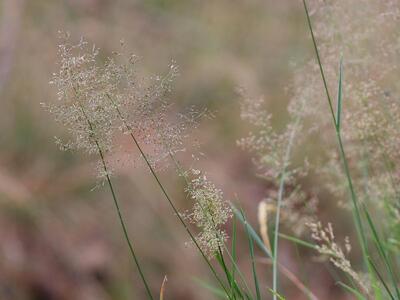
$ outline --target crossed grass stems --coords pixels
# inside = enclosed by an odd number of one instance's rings
[[[229,286],[228,288],[217,272],[215,268],[201,247],[164,187],[157,174],[133,133],[132,129],[121,111],[110,95],[106,95],[115,108],[119,118],[128,132],[135,146],[139,151],[147,166],[173,211],[188,234],[191,240],[200,253],[222,290],[224,295],[229,299],[261,299],[261,295],[255,266],[254,251],[254,240],[272,260],[273,278],[273,286],[271,292],[274,300],[281,299],[278,289],[278,267],[279,237],[284,237],[279,233],[280,211],[284,194],[287,169],[290,158],[295,131],[300,119],[296,119],[294,128],[289,138],[280,178],[275,221],[273,252],[269,252],[263,245],[254,229],[248,224],[243,211],[232,208],[237,219],[243,223],[248,237],[256,296],[255,298],[252,293],[236,263],[236,253],[235,249],[236,237],[236,218],[233,223],[232,254],[223,242],[223,249],[220,247],[215,255],[226,276]],[[342,84],[342,62],[340,66],[339,88],[336,115],[333,106],[333,102],[329,92],[310,17],[306,0],[302,0],[311,37],[329,106],[339,148],[340,156],[344,168],[353,207],[352,211],[356,229],[363,256],[372,284],[377,299],[382,299],[382,291],[378,285],[378,279],[382,284],[385,290],[391,299],[400,299],[400,294],[391,265],[368,210],[365,205],[359,203],[353,184],[340,130],[342,102],[341,88]],[[96,146],[110,191],[114,202],[125,239],[144,286],[149,299],[154,299],[132,243],[129,237],[116,193],[111,180],[103,152],[95,134],[95,128],[86,113],[82,104],[78,103],[83,115],[87,121],[91,136]],[[377,269],[370,255],[365,234],[363,228],[362,215],[366,218],[367,224],[373,235],[373,240],[384,263],[392,282],[396,298]],[[173,153],[169,151],[169,156],[173,162],[180,176],[184,178],[185,182],[189,186],[189,180]],[[230,271],[223,255],[224,249],[227,254],[234,270]],[[351,287],[341,284],[347,289],[355,294],[361,299],[366,299]],[[241,280],[245,287],[244,290],[235,278],[235,271],[239,274]],[[318,299],[305,287],[304,293],[313,299]],[[201,206],[202,211],[207,209]],[[211,219],[214,224],[212,217],[206,213]],[[216,237],[221,240],[220,236]]]
[[[133,244],[128,234],[124,219],[121,212],[118,199],[110,177],[109,172],[102,149],[95,134],[95,130],[94,126],[86,113],[82,104],[79,101],[78,104],[87,123],[91,138],[92,138],[96,146],[99,155],[106,179],[108,185],[116,208],[121,227],[123,231],[124,237],[127,243],[132,257],[140,275],[142,281],[145,287],[148,298],[153,300],[154,299],[150,290],[149,285],[144,275],[144,273],[134,249]],[[174,204],[163,186],[150,162],[134,135],[131,128],[126,121],[118,107],[109,95],[107,96],[114,106],[121,120],[128,131],[135,145],[139,150],[149,169],[163,193],[169,204],[189,235],[191,239],[211,270],[221,287],[228,293],[225,286],[212,265],[210,261],[196,240],[194,236]],[[172,153],[170,153],[171,157]]]
[[[261,295],[255,267],[254,250],[253,240],[255,231],[249,232],[249,225],[242,210],[240,212],[241,220],[245,226],[250,248],[254,282],[256,293],[256,298],[253,294],[247,283],[243,274],[238,267],[236,261],[236,254],[234,249],[236,241],[236,229],[234,229],[235,238],[232,244],[232,255],[216,229],[216,238],[221,241],[223,249],[218,245],[218,250],[215,256],[225,275],[229,285],[228,289],[215,269],[211,262],[197,241],[194,235],[181,215],[161,182],[160,179],[133,133],[133,130],[127,122],[123,114],[111,96],[107,94],[108,98],[114,107],[120,119],[130,136],[135,146],[136,146],[150,171],[175,214],[183,226],[214,276],[225,295],[229,299],[261,299]],[[154,299],[131,240],[128,233],[116,193],[109,174],[109,170],[101,147],[95,134],[95,129],[93,124],[86,113],[82,104],[77,102],[87,123],[92,138],[96,146],[104,172],[113,200],[124,236],[129,248],[130,253],[137,268],[149,299]],[[183,177],[187,186],[191,185],[190,184],[188,177],[173,153],[169,150],[168,154],[175,166],[179,175]],[[223,255],[224,250],[227,254],[234,270],[230,271]],[[205,208],[200,204],[201,208],[210,219],[211,223],[215,224],[212,214],[207,213]],[[235,271],[239,275],[240,279],[245,288],[241,287],[235,278]],[[306,288],[306,293],[312,295]],[[271,252],[267,254],[271,257]]]
[[[221,242],[215,256],[225,275],[230,288],[227,288],[199,244],[185,221],[182,217],[160,180],[157,174],[132,131],[133,130],[127,122],[123,114],[111,96],[107,94],[108,98],[115,109],[119,117],[145,162],[173,211],[189,235],[191,240],[198,250],[228,299],[254,299],[261,300],[261,295],[255,263],[254,248],[254,239],[260,240],[258,236],[248,222],[242,209],[238,210],[231,204],[234,213],[244,226],[246,235],[248,239],[255,291],[256,295],[254,296],[243,274],[237,265],[235,249],[236,245],[236,220],[233,220],[233,227],[232,253],[228,249],[218,231],[212,214],[207,213],[207,208],[200,203],[199,204],[202,211],[210,220],[214,227],[216,238]],[[188,176],[172,152],[168,149],[168,155],[173,163],[178,173],[184,180],[187,187],[191,186]],[[297,277],[284,271],[282,272],[291,280],[296,283],[302,292],[312,299],[318,299]],[[296,120],[290,136],[290,139],[285,158],[284,171],[288,165],[295,133],[301,120],[299,115]],[[273,269],[276,275],[279,267],[285,270],[285,267],[279,264],[277,260],[277,255],[274,255],[270,252],[264,251],[269,257],[273,259]],[[275,235],[275,247],[273,253],[277,253],[278,247],[277,237],[279,233],[279,226],[276,226]],[[230,271],[223,255],[224,250],[227,255],[232,266],[233,271]],[[280,189],[280,198],[283,197],[285,179],[282,177]],[[142,272],[139,272],[146,287],[149,297],[153,298],[147,288],[147,284]],[[235,278],[235,272],[237,272],[244,287],[241,287]],[[270,291],[275,297],[280,295],[271,288]],[[277,214],[277,224],[279,224],[279,214]],[[164,145],[167,145],[166,141],[162,141]],[[286,172],[282,171],[283,177]],[[264,245],[258,244],[265,249]],[[139,270],[140,265],[136,264]],[[130,238],[125,234],[125,238]],[[107,181],[110,183],[108,176]]]

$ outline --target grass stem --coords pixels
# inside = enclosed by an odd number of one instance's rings
[[[138,259],[133,247],[133,245],[129,237],[125,223],[120,209],[116,194],[111,181],[108,170],[104,155],[99,143],[95,137],[94,139],[95,143],[100,157],[107,181],[109,187],[112,195],[113,201],[115,205],[120,223],[123,230],[124,236],[129,248],[130,253],[139,272],[141,278],[145,287],[148,298],[152,300],[154,299],[152,295],[148,284],[146,280]],[[93,126],[84,109],[80,102],[79,104],[82,112],[88,124],[90,130],[92,134],[94,134],[94,130]]]
[[[179,212],[166,190],[160,180],[158,176],[146,155],[140,145],[133,133],[131,126],[127,122],[121,111],[113,100],[110,95],[107,95],[110,100],[113,104],[117,112],[119,117],[123,123],[123,124],[129,133],[132,140],[139,151],[150,171],[168,202],[172,209],[175,215],[176,215],[198,250],[220,285],[226,294],[229,295],[229,293],[227,289],[209,260],[204,252],[201,248],[191,231]]]

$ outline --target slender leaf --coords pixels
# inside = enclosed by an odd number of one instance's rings
[[[328,87],[317,44],[313,29],[309,12],[307,5],[306,0],[303,0],[303,4],[306,16],[308,26],[312,40],[321,76],[326,94],[331,115],[334,126],[339,147],[340,155],[342,161],[346,176],[353,206],[352,211],[358,238],[360,243],[364,261],[368,269],[368,272],[370,276],[372,285],[374,288],[375,296],[379,298],[380,290],[375,286],[376,279],[368,258],[368,250],[367,241],[364,233],[360,210],[357,197],[350,172],[348,162],[346,156],[342,139],[339,128],[338,128],[333,106]]]
[[[364,211],[366,215],[367,220],[373,234],[375,244],[378,249],[378,251],[384,262],[386,267],[388,270],[389,275],[391,279],[396,292],[397,298],[400,299],[400,294],[399,290],[397,286],[397,281],[395,278],[395,276],[392,268],[385,251],[383,245],[380,240],[379,235],[374,225],[371,217],[366,207],[364,205]]]
[[[386,283],[384,279],[377,268],[374,263],[370,257],[368,257],[370,264],[375,272],[377,276],[381,282],[388,294],[392,300],[396,300],[395,299],[389,288]]]
[[[336,121],[336,126],[338,131],[340,131],[341,125],[341,121],[342,103],[342,87],[343,61],[342,56],[340,60],[339,73],[339,78],[338,89],[337,102]]]
[[[346,290],[350,292],[357,297],[358,300],[367,300],[360,292],[353,288],[349,286],[342,282],[337,282],[337,284],[344,288]]]
[[[251,258],[252,266],[253,277],[256,291],[257,300],[261,300],[261,298],[259,284],[258,278],[256,270],[254,254],[254,246],[252,237],[249,232],[248,227],[246,227],[246,231],[249,243],[250,254]],[[246,224],[247,222],[247,220],[242,210],[241,213],[241,214],[245,222]]]
[[[303,240],[299,239],[295,237],[289,236],[281,233],[278,235],[282,238],[297,244],[305,247],[310,248],[314,250],[317,250],[317,246],[313,244]]]
[[[268,257],[272,258],[272,254],[271,253],[265,246],[262,240],[256,232],[249,223],[245,222],[239,210],[232,204],[231,205],[232,209],[234,214],[237,218],[243,225],[248,232],[259,247]]]
[[[236,252],[236,244],[237,240],[236,237],[237,233],[236,222],[236,217],[234,216],[232,220],[232,244],[231,246],[232,258],[234,266],[232,272],[232,281],[235,281],[235,275],[237,261]]]
[[[210,284],[199,278],[195,277],[193,279],[202,287],[206,289],[216,296],[221,299],[228,299],[228,298],[224,290],[222,290]]]

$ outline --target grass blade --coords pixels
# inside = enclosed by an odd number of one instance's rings
[[[236,249],[237,235],[237,230],[236,217],[234,216],[232,220],[232,241],[231,250],[233,263],[236,265],[237,263]],[[236,268],[234,266],[232,273],[232,280],[235,280],[235,272]]]
[[[150,171],[157,184],[168,202],[173,211],[188,234],[209,268],[218,282],[221,287],[226,293],[228,295],[229,293],[227,289],[208,258],[202,249],[188,226],[184,220],[161,182],[157,174],[151,164],[147,156],[144,152],[138,141],[133,133],[131,126],[127,123],[125,118],[113,99],[108,93],[107,95],[108,98],[113,105],[117,113],[123,124],[127,130],[135,146],[136,146]]]
[[[216,296],[221,299],[227,299],[227,295],[226,295],[225,291],[222,290],[210,284],[199,278],[195,277],[194,280],[195,281],[202,287],[206,289]]]
[[[220,248],[218,252],[215,257],[222,268],[223,269],[227,279],[231,291],[230,295],[231,299],[236,299],[236,295],[238,295],[242,298],[243,298],[243,294],[241,289],[233,278],[232,274],[229,270],[227,266],[223,257],[222,249]],[[233,266],[233,270],[234,270],[238,267],[235,263]]]
[[[261,300],[260,290],[259,287],[259,283],[257,274],[256,270],[254,254],[254,245],[252,237],[249,232],[248,229],[247,225],[246,228],[246,233],[248,238],[249,244],[250,253],[252,265],[252,269],[254,282],[256,291],[256,294],[257,300]],[[241,214],[245,222],[246,224],[247,222],[247,220],[242,210],[241,213]]]
[[[278,290],[277,292],[278,280],[278,265],[279,239],[280,217],[280,212],[282,205],[285,190],[285,186],[287,174],[287,169],[289,162],[297,128],[299,126],[300,122],[301,115],[299,115],[294,122],[292,129],[289,136],[288,141],[283,160],[283,164],[280,177],[278,195],[276,209],[275,223],[273,253],[273,292],[274,290],[273,299],[277,300]]]
[[[274,291],[274,290],[270,288],[268,289],[273,295],[273,296],[277,297],[277,299],[281,300],[285,300],[285,298],[279,294]]]
[[[317,246],[316,245],[300,239],[280,233],[279,236],[282,238],[292,242],[299,245],[315,250],[317,250]]]
[[[141,278],[146,290],[147,295],[149,299],[154,300],[152,295],[148,284],[143,272],[136,254],[132,243],[129,237],[127,229],[120,209],[118,200],[111,180],[105,159],[102,149],[96,137],[94,137],[95,142],[102,165],[113,200],[123,232],[124,236],[129,248],[132,257],[137,268]],[[81,103],[79,103],[80,108],[87,122],[91,132],[94,133],[94,127],[91,121],[87,115]]]
[[[234,214],[238,220],[242,223],[246,231],[248,230],[249,233],[253,239],[263,252],[270,258],[272,258],[272,255],[270,251],[268,250],[263,242],[256,232],[250,224],[246,222],[245,221],[240,212],[232,203],[231,205],[232,209]]]
[[[342,56],[340,60],[339,73],[339,78],[338,89],[337,102],[336,121],[336,126],[339,131],[340,131],[341,125],[341,121],[342,103],[342,85],[343,67],[343,60]]]
[[[232,262],[234,272],[236,275],[236,272],[239,276],[241,280],[244,285],[247,292],[246,292],[241,289],[240,290],[241,294],[246,296],[246,298],[252,299],[254,298],[247,283],[245,278],[243,274],[239,268],[236,262],[230,254],[226,246],[225,245],[225,249],[227,254],[230,259],[231,264]],[[235,279],[236,286],[238,286],[237,282]]]
[[[346,290],[351,293],[355,296],[356,296],[358,300],[367,300],[360,292],[353,288],[349,286],[342,282],[337,282],[337,284],[344,288]]]
[[[232,209],[236,217],[243,225],[246,231],[248,230],[248,232],[252,238],[263,252],[270,258],[272,258],[272,256],[268,249],[265,246],[265,245],[261,239],[250,224],[246,222],[245,221],[242,216],[238,209],[232,204],[231,205]],[[303,288],[301,290],[304,294],[308,296],[312,295],[313,299],[317,299],[312,292],[309,289],[308,290],[302,282],[301,284]],[[315,250],[315,245],[313,245],[304,241],[298,240],[298,243],[313,249]],[[273,293],[271,294],[276,295],[277,298],[282,297],[277,293]],[[289,236],[282,235],[284,234],[280,234],[279,233],[280,237],[286,238]],[[284,272],[283,272],[286,277],[288,277],[286,273]],[[292,241],[293,241],[297,240],[294,237]],[[281,264],[280,267],[284,268]],[[287,279],[291,280],[293,279],[289,278]],[[272,288],[271,291],[272,292]]]
[[[350,193],[352,204],[352,211],[358,238],[361,248],[363,256],[364,261],[368,269],[369,274],[371,278],[372,285],[375,291],[375,296],[378,296],[380,293],[379,289],[375,288],[376,277],[375,276],[369,259],[367,241],[364,232],[362,222],[358,201],[351,176],[349,167],[344,148],[342,139],[339,128],[338,128],[336,119],[332,104],[332,102],[328,87],[320,57],[311,21],[309,11],[307,5],[306,0],[303,0],[303,4],[307,20],[308,27],[310,32],[319,68],[325,91],[327,98],[332,119],[335,128],[337,140],[339,145],[340,158],[341,158],[346,176]]]
[[[396,292],[397,298],[398,299],[400,299],[400,294],[399,290],[397,286],[397,282],[395,278],[393,270],[389,261],[383,245],[380,240],[379,235],[374,225],[371,217],[366,207],[364,205],[364,211],[366,215],[367,220],[373,234],[374,241],[379,253],[383,260],[388,271],[389,275],[391,279]]]
[[[368,257],[370,261],[370,263],[373,269],[381,282],[388,294],[392,300],[396,300],[395,299],[389,288],[386,283],[384,279],[381,275],[379,271],[370,257]]]

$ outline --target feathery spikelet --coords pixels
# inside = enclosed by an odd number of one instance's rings
[[[219,250],[223,250],[224,243],[227,239],[227,235],[224,229],[220,228],[232,217],[232,211],[230,205],[223,198],[223,192],[219,189],[203,174],[197,170],[190,170],[193,177],[190,181],[186,189],[187,193],[194,202],[193,210],[191,212],[184,215],[189,221],[197,226],[201,230],[196,239],[209,257],[213,257]]]
[[[115,121],[115,111],[108,103],[107,94],[113,94],[116,86],[109,81],[108,74],[99,69],[96,64],[96,60],[98,55],[98,49],[94,46],[90,48],[85,40],[81,39],[79,43],[75,45],[69,44],[68,40],[69,36],[65,34],[63,43],[59,47],[58,51],[60,59],[59,66],[59,72],[53,74],[53,78],[51,82],[57,89],[58,100],[49,104],[43,104],[55,117],[56,121],[60,123],[66,127],[72,136],[72,140],[63,144],[59,138],[56,141],[62,149],[81,149],[90,154],[97,153],[98,149],[96,143],[98,143],[102,151],[106,152],[110,150],[112,146],[112,137],[113,133],[116,128]]]
[[[170,112],[171,105],[167,102],[167,97],[171,90],[172,83],[178,74],[178,69],[174,61],[169,65],[168,72],[162,76],[152,76],[143,78],[137,75],[136,68],[138,59],[134,54],[126,54],[122,41],[120,52],[113,52],[113,56],[106,59],[104,63],[98,61],[99,49],[94,46],[90,46],[83,38],[76,44],[72,44],[68,34],[62,34],[62,41],[59,47],[59,71],[53,74],[52,84],[57,88],[58,99],[54,102],[41,104],[55,116],[56,121],[65,126],[72,137],[70,141],[64,142],[56,137],[56,142],[62,150],[79,149],[91,154],[99,152],[99,147],[104,154],[113,150],[113,138],[120,132],[126,134],[133,134],[138,142],[145,148],[149,160],[154,166],[163,162],[168,155],[184,150],[184,140],[187,136],[187,129],[197,126],[198,118],[205,113],[197,113],[194,109],[184,114],[179,114],[175,121],[171,121]],[[103,177],[103,168],[99,168],[99,176]],[[110,166],[124,161],[114,162]]]

